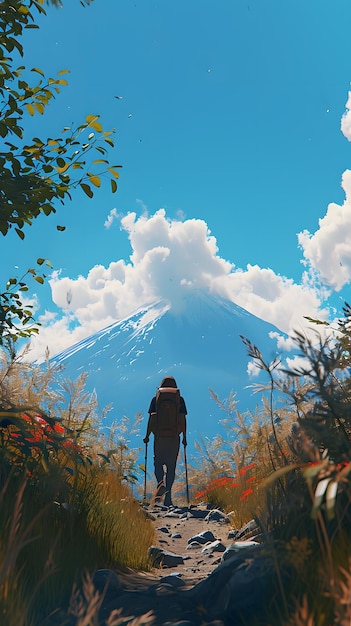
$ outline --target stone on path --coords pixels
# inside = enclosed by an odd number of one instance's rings
[[[225,550],[222,556],[222,561],[226,560],[236,554],[238,551],[246,548],[260,545],[258,542],[250,540],[241,540],[233,542],[229,547],[228,546]]]
[[[206,545],[202,548],[202,553],[205,553],[210,554],[214,552],[225,552],[226,548],[223,543],[219,540],[216,540]]]
[[[184,563],[184,557],[162,549],[155,546],[151,546],[148,551],[148,554],[151,560],[154,567],[173,567]]]
[[[215,538],[214,534],[210,531],[204,531],[188,539],[188,544],[189,544],[194,541],[195,541],[201,544],[204,544],[210,541],[210,542],[215,540]]]
[[[208,522],[213,521],[217,521],[223,523],[229,524],[230,522],[230,518],[224,513],[218,509],[213,509],[208,512],[204,520]]]

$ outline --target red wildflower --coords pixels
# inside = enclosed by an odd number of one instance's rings
[[[198,492],[195,494],[195,498],[197,499],[207,495],[207,491],[205,490]]]
[[[68,449],[70,449],[78,452],[82,450],[81,447],[72,441],[71,440],[67,440],[63,442],[63,446]]]
[[[249,495],[253,494],[253,490],[250,488],[245,490],[244,490],[241,497],[240,496],[240,501],[242,501],[246,499]]]
[[[249,470],[257,466],[256,465],[255,463],[254,463],[252,463],[239,469],[239,474],[240,476],[244,476]]]
[[[252,476],[254,477],[250,477],[246,479],[246,483],[252,482],[256,481],[256,476]]]

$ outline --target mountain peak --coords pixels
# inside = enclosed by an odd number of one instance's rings
[[[248,357],[240,336],[244,336],[257,345],[268,361],[277,356],[274,341],[269,337],[270,331],[277,329],[252,315],[232,302],[214,294],[198,291],[186,293],[181,306],[174,307],[163,299],[141,308],[127,318],[120,320],[55,356],[50,361],[65,365],[64,376],[73,379],[81,372],[87,372],[87,390],[96,391],[100,407],[112,405],[112,409],[105,420],[107,425],[120,420],[125,416],[133,420],[137,413],[143,414],[142,433],[128,443],[133,446],[140,446],[147,420],[147,413],[150,401],[165,374],[174,376],[185,399],[188,411],[188,440],[191,450],[191,442],[202,437],[214,437],[221,429],[220,423],[226,416],[213,399],[209,389],[212,389],[221,400],[226,400],[231,392],[235,392],[239,411],[252,410],[260,399],[254,399],[248,387],[251,382],[247,373]]]

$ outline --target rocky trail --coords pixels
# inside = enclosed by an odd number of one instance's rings
[[[154,626],[246,626],[267,593],[270,578],[267,574],[266,560],[260,554],[261,544],[252,537],[254,531],[252,522],[239,531],[231,528],[230,517],[218,510],[212,510],[203,505],[168,509],[159,505],[145,505],[147,515],[154,521],[156,540],[149,552],[155,567],[148,573],[129,571],[115,573],[109,570],[99,570],[95,573],[93,581],[96,588],[105,593],[100,615],[103,624],[108,624],[108,617],[113,610],[120,611],[122,616],[145,616],[134,622],[136,626],[147,624]]]

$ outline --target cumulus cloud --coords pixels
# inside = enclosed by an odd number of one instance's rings
[[[319,272],[322,281],[333,289],[339,291],[346,284],[350,282],[351,276],[351,170],[346,170],[342,176],[342,187],[345,193],[345,201],[341,206],[335,203],[329,204],[326,214],[319,222],[319,229],[313,234],[306,230],[298,234],[298,241],[303,253],[306,263]]]
[[[119,218],[118,212],[116,208],[113,208],[110,212],[105,222],[104,223],[104,227],[107,229],[109,229],[112,225],[115,220]]]
[[[121,260],[111,261],[108,267],[96,265],[84,276],[73,279],[54,271],[50,280],[53,302],[62,311],[54,316],[47,314],[41,320],[42,328],[38,338],[33,339],[31,358],[42,359],[47,345],[52,355],[112,323],[128,316],[141,307],[152,303],[162,298],[169,302],[174,312],[182,305],[183,297],[192,289],[200,289],[221,295],[241,306],[254,315],[277,326],[279,330],[287,333],[306,324],[303,316],[307,315],[326,320],[328,312],[322,308],[322,294],[306,272],[300,284],[294,283],[291,279],[277,275],[271,269],[261,268],[257,265],[248,265],[246,269],[239,269],[219,255],[216,239],[211,233],[205,221],[199,219],[177,220],[168,219],[164,209],[160,209],[154,215],[137,217],[136,213],[130,213],[121,219],[121,226],[129,239],[132,252],[128,262]]]

